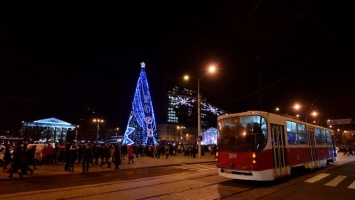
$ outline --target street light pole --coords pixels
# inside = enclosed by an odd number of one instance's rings
[[[24,129],[25,121],[22,121],[21,131],[20,135],[23,136],[24,136]]]
[[[202,75],[198,78],[196,78],[198,83],[197,94],[197,104],[198,126],[198,136],[197,140],[198,146],[198,158],[201,158],[201,141],[202,143],[201,134],[201,104],[200,87],[200,79],[205,75],[209,73],[213,73],[214,72],[216,68],[214,66],[210,66],[212,67],[209,67],[209,71]],[[189,79],[189,76],[186,75],[184,78],[185,78],[185,80]]]
[[[185,128],[184,126],[177,126],[177,129],[180,130],[180,134],[178,136],[178,144],[182,143],[181,144],[183,143],[182,138],[182,129],[186,129]]]
[[[100,131],[99,123],[104,121],[102,120],[104,119],[94,119],[93,122],[97,122],[97,132],[96,143],[98,143],[99,135],[99,129]]]
[[[198,158],[201,158],[201,138],[200,140],[201,134],[201,107],[200,90],[200,79],[202,76],[198,78],[198,84],[197,101],[198,105],[197,106],[198,122],[198,140],[197,138],[198,146]]]
[[[97,125],[97,135],[96,142],[98,145],[99,132],[100,128],[99,130],[99,121],[96,122],[98,122]]]
[[[79,125],[77,125],[76,129],[76,133],[75,140],[77,143],[77,138]]]

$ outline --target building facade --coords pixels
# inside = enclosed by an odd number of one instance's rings
[[[74,130],[76,126],[64,121],[60,120],[56,118],[49,118],[45,119],[37,120],[30,122],[23,122],[22,124],[21,135],[29,138],[32,140],[29,142],[65,142],[69,140],[68,135],[68,133]]]

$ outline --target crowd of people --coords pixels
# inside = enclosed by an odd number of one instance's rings
[[[350,155],[354,155],[353,150],[354,148],[351,146],[343,146],[342,151],[343,149],[343,156],[348,155],[349,156]]]
[[[36,146],[32,146],[31,148],[27,149],[27,144],[18,143],[17,146],[11,154],[9,145],[6,146],[4,154],[4,167],[11,165],[11,169],[9,171],[9,175],[8,177],[12,178],[14,173],[18,174],[20,180],[23,179],[23,175],[27,175],[29,171],[29,173],[33,174],[34,170],[36,169],[35,154],[36,150]],[[33,168],[30,167],[31,164],[33,164]]]
[[[160,159],[162,155],[167,159],[171,156],[177,156],[180,152],[185,156],[190,156],[195,158],[197,153],[197,145],[193,144],[187,145],[181,145],[163,144],[155,146],[129,145],[107,144],[92,144],[70,143],[59,143],[54,145],[44,145],[44,148],[40,150],[40,158],[37,157],[38,149],[36,151],[36,145],[32,145],[29,149],[27,143],[18,143],[11,154],[10,147],[6,145],[5,156],[4,155],[5,168],[10,162],[12,166],[8,177],[13,178],[13,174],[18,174],[19,179],[23,179],[23,175],[33,174],[37,167],[37,165],[50,164],[60,164],[64,165],[64,170],[70,172],[74,172],[75,163],[81,164],[82,174],[88,173],[89,169],[94,166],[105,167],[111,168],[113,165],[115,169],[119,169],[121,163],[126,160],[127,164],[134,164],[134,158],[145,157],[150,157]],[[215,148],[213,146],[203,147],[202,152],[208,151],[215,152]]]

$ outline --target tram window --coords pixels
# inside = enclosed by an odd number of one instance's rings
[[[323,130],[322,128],[321,133],[321,138],[322,136],[321,140],[322,138],[321,142],[323,142],[320,144],[326,145],[327,144],[326,135],[326,130]]]
[[[315,129],[314,131],[316,139],[316,143],[319,144],[321,143],[321,139],[319,138],[321,138],[320,133],[320,129],[316,128]]]
[[[297,127],[295,122],[287,121],[286,122],[287,134],[288,144],[295,145],[299,144],[298,143],[298,138]]]
[[[299,143],[302,144],[308,144],[308,139],[307,135],[306,126],[303,124],[298,124],[298,131]]]
[[[223,135],[219,139],[221,143],[221,144],[228,145],[236,145],[237,140],[239,140],[245,136],[242,137],[243,133],[245,133],[246,132],[242,130],[240,126],[224,126],[220,133],[220,135]]]
[[[326,130],[325,132],[326,138],[326,144],[332,144],[331,134],[330,131]]]
[[[265,119],[260,116],[244,116],[242,117],[238,117],[221,120],[219,122],[218,145],[218,149],[222,151],[222,150],[235,151],[241,151],[245,152],[250,151],[260,151],[264,149],[267,143],[267,124]]]
[[[266,122],[264,118],[261,119],[260,133],[258,134],[256,134],[256,142],[257,140],[256,145],[257,145],[256,147],[257,151],[260,151],[265,148],[265,147],[267,143],[267,137]]]
[[[315,128],[315,132],[316,140],[317,145],[323,145],[324,143],[323,134],[321,130],[322,129],[316,128]]]
[[[292,132],[288,132],[288,144],[297,145],[298,144],[297,141],[297,134]]]

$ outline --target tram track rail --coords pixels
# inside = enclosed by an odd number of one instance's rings
[[[227,179],[218,175],[216,169],[213,171],[207,169],[201,170],[191,164],[191,169],[181,170],[184,172],[163,175],[125,180],[119,180],[100,183],[49,189],[23,192],[0,195],[3,200],[9,199],[13,200],[18,199],[31,199],[31,197],[37,197],[35,199],[40,200],[39,196],[44,197],[43,199],[47,199],[52,196],[52,199],[90,199],[122,197],[126,199],[178,199],[191,199],[193,194],[194,199],[248,199],[258,199],[268,195],[289,186],[297,183],[305,179],[308,175],[288,179],[286,181],[266,182],[256,182],[235,180]],[[319,173],[330,168],[318,170]],[[169,166],[179,168],[180,166]],[[308,176],[315,175],[313,173]]]

